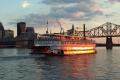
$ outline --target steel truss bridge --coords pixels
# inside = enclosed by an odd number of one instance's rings
[[[99,26],[86,31],[85,32],[86,36],[89,37],[93,37],[91,38],[98,37],[120,37],[120,25],[115,24],[110,22],[106,22],[106,23]],[[83,36],[83,31],[80,31],[79,34],[81,36]]]
[[[112,37],[120,37],[120,25],[115,24],[110,22],[107,22],[97,27],[93,28],[89,30],[87,30],[85,31],[85,35],[86,37],[95,38],[102,37],[106,37],[106,48],[108,49],[112,49],[113,44],[112,39]],[[84,33],[83,35],[84,31],[80,31],[79,34],[80,36],[84,36]]]

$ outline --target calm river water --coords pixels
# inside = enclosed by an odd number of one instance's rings
[[[66,56],[62,57],[52,56],[34,55],[29,54],[30,52],[30,50],[26,49],[0,49],[0,80],[120,80],[120,48],[117,47],[112,50],[106,50],[106,48],[104,47],[102,48],[97,48],[97,54],[85,55]]]

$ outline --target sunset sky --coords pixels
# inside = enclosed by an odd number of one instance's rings
[[[116,24],[120,24],[120,0],[1,0],[0,5],[0,20],[3,24],[6,29],[13,29],[16,33],[16,23],[21,21],[25,21],[27,24],[27,26],[30,26],[35,28],[36,32],[43,33],[44,33],[46,29],[46,24],[48,19],[50,29],[52,32],[59,31],[60,28],[58,22],[57,24],[57,19],[61,24],[62,26],[65,30],[70,29],[72,24],[73,24],[77,27],[82,28],[82,24],[85,23],[88,29],[99,26],[100,25],[107,22],[111,22]]]

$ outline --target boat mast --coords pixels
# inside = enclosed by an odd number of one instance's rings
[[[72,24],[72,35],[75,35],[75,31],[74,24]]]
[[[83,39],[85,40],[86,39],[85,28],[85,24],[83,24]]]
[[[49,33],[48,28],[48,21],[47,19],[47,23],[46,28],[47,26],[46,34],[48,34]]]

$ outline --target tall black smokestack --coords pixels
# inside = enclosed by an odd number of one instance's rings
[[[83,24],[83,39],[85,40],[86,39],[85,30],[85,24]]]

